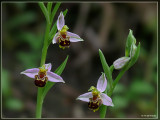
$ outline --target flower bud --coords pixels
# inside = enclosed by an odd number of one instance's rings
[[[122,68],[129,62],[130,58],[131,57],[122,57],[120,58],[115,61],[114,62],[113,64],[115,69],[121,69]]]
[[[129,57],[129,56],[131,49],[132,44],[135,44],[136,42],[136,40],[134,36],[133,37],[133,33],[131,29],[127,38],[125,52],[125,56],[128,57]]]

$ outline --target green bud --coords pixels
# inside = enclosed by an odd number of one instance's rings
[[[126,43],[125,54],[126,57],[129,57],[130,53],[131,47],[132,44],[136,44],[136,40],[134,36],[133,37],[133,33],[131,29],[130,30],[129,35],[128,35]]]
[[[130,63],[129,61],[129,66],[127,67],[130,67],[134,65],[138,59],[138,58],[140,54],[140,42],[135,50],[135,52],[131,59]]]
[[[137,51],[137,46],[133,43],[131,46],[130,55],[131,59],[135,54],[136,49]]]

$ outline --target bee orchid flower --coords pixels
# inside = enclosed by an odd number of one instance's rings
[[[35,80],[34,82],[36,86],[40,87],[44,87],[47,81],[54,82],[63,82],[64,84],[64,81],[61,76],[58,75],[52,72],[51,73],[51,68],[52,66],[50,62],[49,64],[45,64],[41,67],[37,68],[28,69],[20,73],[23,74],[31,78],[34,78]]]
[[[112,100],[109,96],[102,92],[106,91],[105,90],[107,86],[107,80],[104,73],[102,73],[102,74],[98,80],[97,85],[97,87],[91,86],[89,90],[87,91],[91,91],[86,93],[85,93],[81,95],[76,99],[78,100],[82,100],[80,101],[88,102],[88,107],[89,109],[95,111],[93,112],[97,111],[102,104],[108,106],[114,106],[112,102]]]
[[[57,23],[57,27],[58,31],[55,35],[52,41],[53,44],[58,43],[60,48],[64,49],[65,48],[69,48],[70,44],[70,42],[76,42],[83,41],[83,39],[82,39],[76,34],[69,32],[68,33],[68,29],[69,29],[67,25],[65,25],[65,22],[63,13],[61,12],[58,18]]]

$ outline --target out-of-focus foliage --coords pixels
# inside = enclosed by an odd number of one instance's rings
[[[23,106],[24,106],[22,101],[18,99],[13,97],[12,89],[10,83],[10,75],[9,71],[2,69],[2,80],[1,78],[2,82],[2,95],[4,96],[3,103],[3,104],[7,109],[17,111],[22,110]]]

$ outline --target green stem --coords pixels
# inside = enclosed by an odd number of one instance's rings
[[[107,110],[107,106],[103,105],[101,105],[100,110],[100,118],[105,118]]]
[[[43,47],[42,52],[41,62],[40,66],[43,66],[41,65],[45,64],[46,57],[47,53],[48,45],[48,37],[50,30],[50,25],[51,24],[47,23],[45,35]],[[42,95],[43,93],[44,88],[40,88],[39,86],[38,91],[37,98],[36,113],[36,118],[41,118],[42,111],[43,99]]]
[[[42,109],[43,99],[41,93],[42,95],[43,90],[44,89],[39,87],[38,90],[37,99],[36,112],[36,118],[41,118]]]
[[[42,52],[41,62],[40,66],[43,66],[41,65],[45,64],[46,57],[47,53],[48,45],[48,37],[50,29],[50,25],[48,24],[47,23],[46,29],[44,41]]]
[[[113,88],[109,91],[108,92],[108,96],[111,96],[115,87],[121,78],[124,74],[126,72],[127,68],[126,68],[122,69],[122,70],[118,75],[114,81],[113,86]]]

